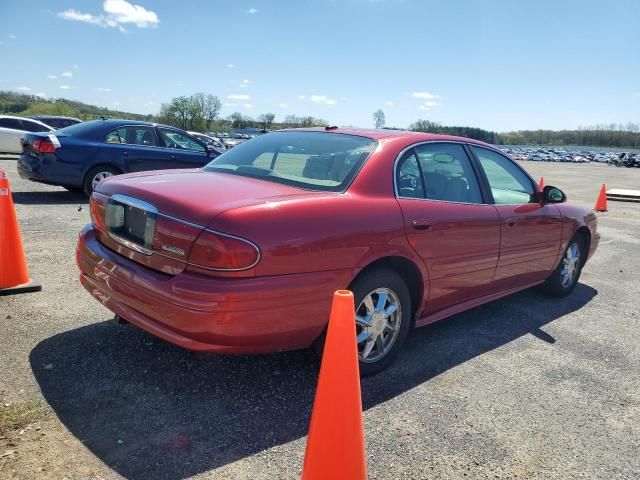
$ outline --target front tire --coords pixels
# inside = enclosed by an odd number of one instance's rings
[[[586,247],[584,239],[580,234],[576,234],[570,241],[566,248],[558,265],[542,286],[544,292],[556,297],[564,297],[570,294],[574,290],[576,286],[586,259]]]
[[[91,196],[97,185],[102,180],[111,176],[117,175],[121,173],[116,169],[107,165],[99,165],[89,170],[85,177],[83,185],[83,190],[87,196]]]
[[[350,289],[354,294],[356,310],[356,333],[360,373],[361,377],[369,376],[377,373],[384,369],[394,361],[405,341],[411,326],[412,306],[410,294],[407,286],[403,279],[394,271],[386,269],[377,269],[366,273],[355,281]],[[315,343],[316,350],[321,356],[324,346],[324,335]]]

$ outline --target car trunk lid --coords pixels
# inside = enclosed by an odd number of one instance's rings
[[[152,268],[173,275],[178,274],[186,268],[191,250],[198,237],[206,227],[211,228],[213,219],[224,211],[291,196],[304,196],[310,193],[301,189],[268,181],[228,174],[191,169],[159,172],[144,172],[114,177],[100,183],[92,198],[92,218],[100,240],[103,244],[133,260]],[[235,232],[223,232],[231,235]]]

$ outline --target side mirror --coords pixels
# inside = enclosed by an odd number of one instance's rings
[[[566,195],[558,188],[550,185],[546,185],[543,190],[543,203],[562,203],[566,201]]]

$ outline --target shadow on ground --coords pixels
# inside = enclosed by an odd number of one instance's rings
[[[55,204],[59,205],[70,204],[88,204],[89,200],[87,196],[80,192],[62,190],[58,191],[42,191],[20,192],[12,192],[13,201],[15,204],[34,205]]]
[[[135,479],[159,478],[180,479],[221,466],[306,435],[318,368],[313,355],[306,351],[249,357],[226,357],[203,355],[183,350],[156,339],[132,326],[119,326],[112,322],[105,321],[57,335],[38,344],[30,354],[31,366],[47,401],[67,428],[103,462],[126,478]],[[369,408],[394,397],[466,361],[530,333],[546,342],[554,343],[555,339],[540,328],[585,305],[598,293],[590,287],[580,284],[572,295],[563,299],[550,299],[532,291],[523,292],[415,331],[397,362],[383,373],[362,381],[364,409]]]

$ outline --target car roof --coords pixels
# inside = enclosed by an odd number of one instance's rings
[[[81,122],[81,120],[75,117],[66,116],[48,115],[35,115],[30,117],[30,118],[35,119],[56,119],[75,120]]]
[[[464,137],[403,130],[379,129],[367,129],[351,127],[314,127],[312,128],[303,128],[279,130],[280,131],[310,131],[331,133],[338,134],[346,134],[366,137],[377,140],[386,139],[405,139],[411,143],[415,143],[425,141],[441,141],[466,142],[495,148],[491,145],[481,141]]]

